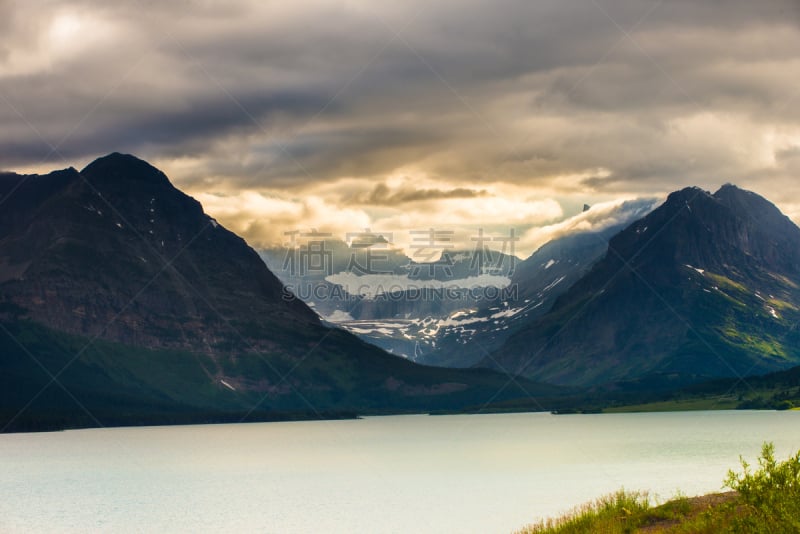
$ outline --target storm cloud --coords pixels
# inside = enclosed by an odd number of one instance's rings
[[[83,163],[110,151],[131,152],[152,161],[189,192],[206,198],[237,224],[245,219],[234,208],[243,199],[267,198],[281,203],[280,223],[300,225],[311,211],[316,225],[345,212],[364,225],[381,220],[404,225],[403,210],[422,215],[440,210],[442,225],[480,217],[483,212],[497,225],[494,207],[515,202],[509,224],[538,207],[545,210],[529,224],[576,213],[570,206],[665,193],[690,184],[712,190],[729,181],[769,196],[795,218],[800,214],[800,157],[800,4],[795,0],[607,0],[393,1],[211,2],[196,0],[99,2],[91,1],[5,2],[0,9],[0,168],[39,171]],[[240,230],[253,242],[268,241],[271,214],[252,212]],[[327,208],[309,209],[313,197]]]

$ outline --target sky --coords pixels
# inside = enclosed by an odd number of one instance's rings
[[[287,240],[286,231],[318,229],[339,237],[366,229],[391,233],[398,245],[408,247],[412,230],[435,228],[473,237],[479,229],[498,237],[517,231],[517,255],[526,256],[550,236],[569,227],[590,228],[629,198],[657,198],[682,187],[696,185],[712,191],[728,181],[766,196],[797,222],[800,218],[800,8],[798,0],[538,0],[268,1],[146,0],[94,1],[0,1],[0,169],[37,173],[70,166],[81,168],[95,158],[115,151],[135,154],[164,170],[176,185],[202,202],[207,212],[258,248]],[[584,203],[594,206],[590,215],[581,214]]]

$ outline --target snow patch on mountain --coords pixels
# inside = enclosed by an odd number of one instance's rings
[[[354,319],[351,314],[343,310],[337,310],[339,309],[333,311],[330,315],[324,317],[324,320],[333,323],[343,322],[348,321],[353,321]]]
[[[546,286],[542,291],[543,293],[549,291],[561,282],[567,277],[565,276],[561,276],[551,283]]]
[[[519,308],[508,309],[495,313],[490,316],[490,319],[496,319],[506,317],[513,317],[521,312],[526,308],[523,307]]]
[[[510,277],[486,274],[459,279],[447,280],[418,280],[410,279],[408,275],[372,274],[358,275],[354,273],[344,271],[325,277],[326,281],[340,286],[351,294],[373,299],[380,295],[408,291],[428,289],[476,289],[486,287],[492,287],[500,289],[507,287],[511,282]]]
[[[685,267],[692,269],[698,273],[702,275],[704,274],[705,270],[703,269],[698,268],[691,266],[693,265],[685,264]]]

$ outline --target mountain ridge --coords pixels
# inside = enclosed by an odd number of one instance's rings
[[[800,267],[800,230],[770,202],[755,194],[729,185],[712,194],[695,187],[673,192],[661,206],[610,239],[607,255],[555,302],[550,313],[517,332],[483,364],[492,367],[492,358],[506,368],[529,377],[561,384],[586,386],[623,381],[651,373],[683,375],[688,380],[761,373],[784,369],[799,361],[792,326],[798,319]]]

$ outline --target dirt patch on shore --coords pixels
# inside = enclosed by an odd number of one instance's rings
[[[645,533],[663,533],[668,532],[674,527],[676,527],[685,521],[692,519],[709,510],[730,502],[736,499],[737,493],[733,491],[728,492],[711,494],[685,499],[689,509],[682,519],[654,519],[654,522],[646,526],[639,528],[636,532]]]

